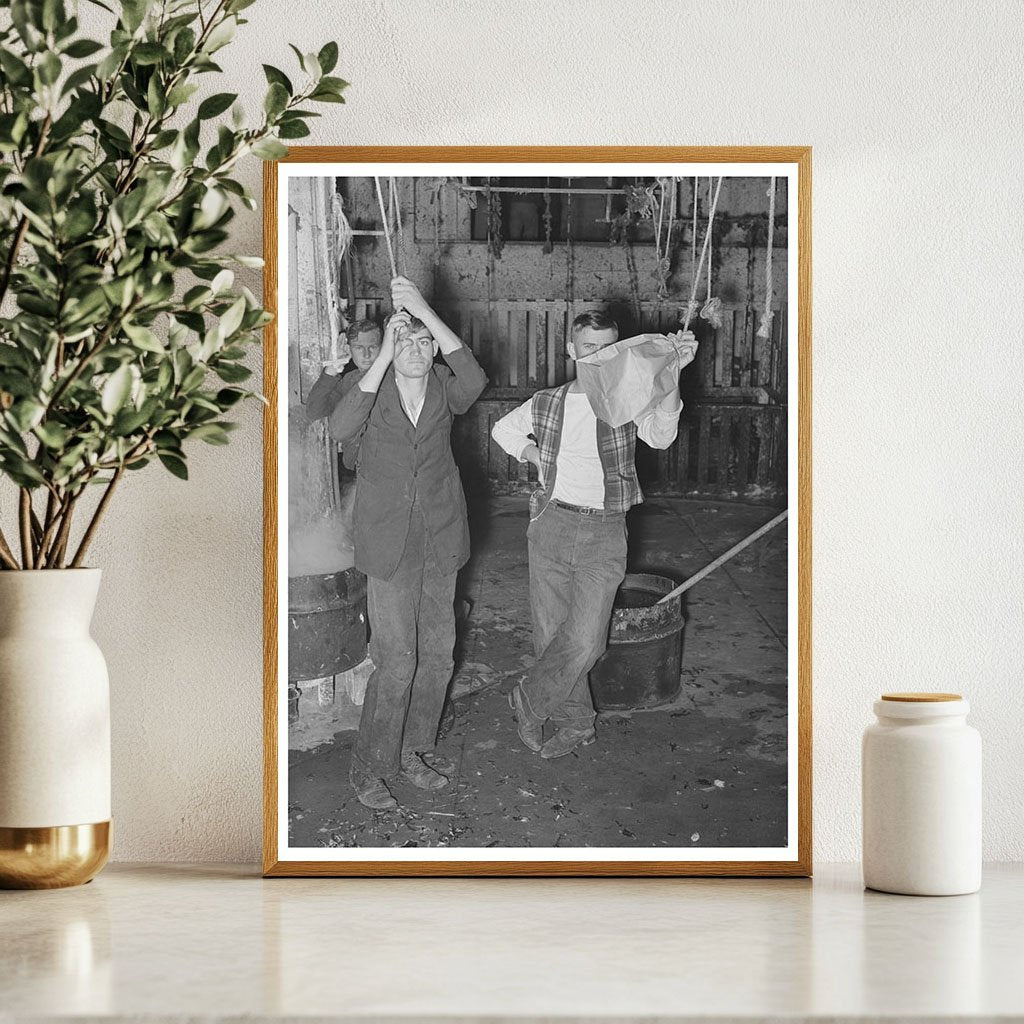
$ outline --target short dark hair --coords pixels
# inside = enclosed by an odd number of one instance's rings
[[[355,342],[361,334],[375,331],[382,334],[381,326],[375,320],[368,318],[364,318],[353,321],[346,329],[345,334],[349,343]]]
[[[572,322],[570,333],[570,340],[574,340],[579,332],[585,329],[602,330],[614,330],[618,335],[619,327],[613,316],[602,310],[587,310],[576,316]]]

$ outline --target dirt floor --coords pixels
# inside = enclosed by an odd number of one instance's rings
[[[290,846],[295,847],[560,847],[772,847],[786,843],[787,655],[786,529],[780,527],[694,587],[686,596],[681,695],[671,704],[656,710],[600,713],[597,742],[556,761],[545,761],[520,743],[506,696],[531,660],[525,497],[491,498],[487,510],[471,516],[475,556],[462,575],[459,591],[472,608],[457,646],[456,673],[438,747],[438,767],[452,775],[450,786],[434,795],[398,781],[392,786],[401,808],[377,813],[358,804],[346,780],[359,710],[342,694],[331,712],[333,740],[305,750],[292,749],[289,761]],[[629,514],[629,571],[653,573],[682,580],[773,516],[775,510],[759,505],[653,497]],[[300,714],[316,715],[315,699],[302,698]]]

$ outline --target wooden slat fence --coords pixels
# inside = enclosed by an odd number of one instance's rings
[[[574,377],[573,365],[565,353],[566,333],[576,315],[588,309],[609,308],[607,303],[590,300],[503,300],[466,300],[441,313],[448,316],[454,329],[472,349],[491,380],[490,389],[527,395],[538,388],[554,386]],[[716,330],[699,318],[692,326],[700,342],[697,377],[702,395],[710,397],[716,388],[768,388],[778,403],[786,400],[786,367],[785,363],[786,307],[775,309],[770,341],[756,337],[761,312],[742,305],[723,306],[723,325]],[[666,333],[680,329],[678,304],[647,302],[641,304],[638,318],[632,307],[627,318],[614,308],[624,326],[623,334]]]
[[[704,493],[745,497],[783,493],[787,483],[787,308],[775,309],[770,340],[756,337],[761,312],[745,305],[725,305],[719,330],[699,318],[692,326],[700,343],[694,367],[683,379],[685,407],[675,444],[666,451],[654,451],[638,442],[637,463],[642,485],[648,493]],[[528,488],[536,473],[507,456],[490,438],[492,423],[540,388],[559,385],[574,377],[572,361],[565,354],[565,334],[575,315],[587,309],[609,308],[609,304],[590,300],[504,300],[467,300],[440,311],[474,353],[489,376],[490,384],[471,411],[457,420],[453,443],[467,484],[506,493]],[[650,332],[667,333],[680,328],[677,302],[644,302],[639,308],[610,306],[619,319],[625,335]],[[385,304],[381,298],[357,299],[356,316],[379,316]]]
[[[771,496],[785,492],[787,468],[787,407],[781,406],[700,403],[683,409],[676,442],[667,450],[657,451],[638,441],[637,448],[638,477],[645,492],[655,494],[715,494],[738,497]],[[481,399],[468,413],[457,419],[452,441],[467,486],[484,486],[497,493],[515,493],[525,488],[537,478],[533,469],[509,457],[490,437],[494,422],[520,403],[503,399]]]

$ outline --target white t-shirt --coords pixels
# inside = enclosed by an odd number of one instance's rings
[[[575,393],[570,391],[566,395],[564,422],[556,465],[556,476],[553,497],[573,505],[594,508],[604,508],[604,477],[597,444],[597,419],[584,392]]]
[[[414,426],[418,424],[418,419],[425,403],[426,389],[415,399],[410,397],[399,382],[397,386],[404,411]]]

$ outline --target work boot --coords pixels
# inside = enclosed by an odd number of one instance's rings
[[[448,785],[449,781],[448,777],[425,763],[421,755],[414,752],[402,753],[401,760],[401,771],[403,776],[416,787],[425,790],[438,790]]]
[[[517,684],[508,695],[508,703],[515,713],[518,734],[523,743],[532,751],[536,752],[541,751],[543,744],[543,720],[535,715],[530,708],[521,684]]]
[[[596,733],[594,728],[580,729],[566,727],[561,729],[552,737],[543,744],[540,751],[542,758],[552,759],[564,756],[570,753],[578,747],[591,744],[596,741]]]
[[[380,810],[387,810],[397,808],[398,803],[391,793],[384,779],[372,777],[364,777],[351,779],[358,801],[369,809]]]

